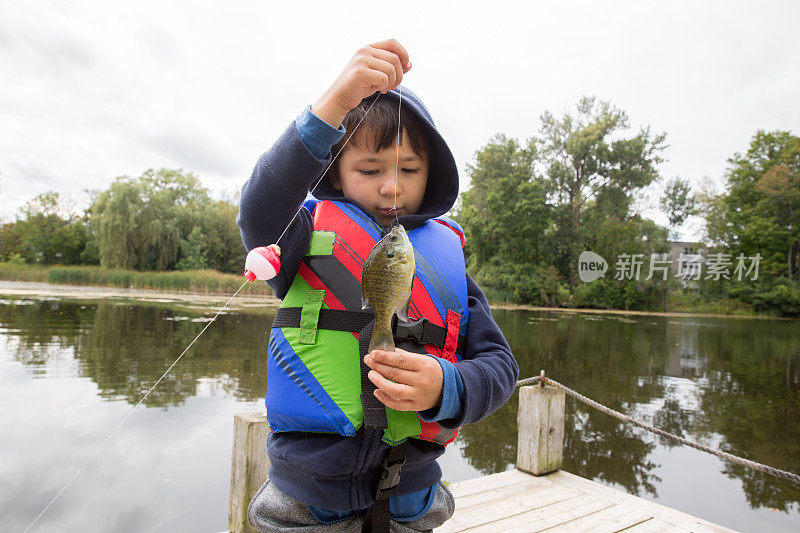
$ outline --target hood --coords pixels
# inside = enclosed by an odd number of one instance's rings
[[[452,153],[436,127],[429,112],[417,95],[401,84],[402,96],[401,106],[406,110],[415,113],[428,128],[432,141],[429,173],[425,195],[417,214],[400,216],[398,221],[408,229],[418,226],[427,220],[444,214],[452,208],[458,196],[459,186],[458,170]],[[359,205],[357,202],[343,196],[341,191],[335,189],[326,177],[315,189],[313,196],[321,200],[337,200]],[[400,101],[400,93],[396,90],[392,90],[378,98],[388,98],[395,102]]]

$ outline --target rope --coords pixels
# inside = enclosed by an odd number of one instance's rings
[[[543,378],[545,383],[550,384],[583,403],[619,420],[633,425],[660,436],[716,456],[727,461],[780,478],[789,480],[800,484],[800,475],[779,469],[706,446],[660,429],[630,417],[601,404],[549,378],[538,376],[519,380],[516,384],[517,387],[540,383]]]

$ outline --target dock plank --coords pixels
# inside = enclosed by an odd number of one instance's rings
[[[561,470],[547,476],[554,484],[572,488],[578,488],[588,492],[600,495],[618,503],[629,504],[649,512],[665,521],[692,531],[715,533],[731,533],[733,530],[693,516],[621,491]]]
[[[538,477],[518,470],[509,471],[449,485],[455,498],[456,508],[454,517],[435,531],[443,533],[466,531],[477,533],[500,531],[504,533],[598,531],[630,531],[636,533],[671,532],[685,532],[730,533],[730,529],[580,477],[561,471]]]
[[[538,481],[527,483],[518,483],[498,488],[491,491],[478,493],[460,497],[456,499],[460,508],[465,509],[472,506],[480,505],[497,500],[511,499],[518,500],[522,503],[521,497],[530,499],[529,503],[534,504],[538,498],[552,492],[565,493],[569,496],[576,496],[582,492],[578,489],[571,489],[567,487],[557,486],[550,483],[542,483]]]
[[[462,508],[459,500],[455,500],[458,517],[454,522],[465,529],[499,521],[512,515],[558,503],[581,495],[580,491],[568,491],[561,489],[548,489],[535,488],[515,495],[510,495],[501,499],[495,498],[466,508]]]
[[[536,477],[516,469],[504,472],[451,484],[449,489],[455,498],[459,498],[473,494],[495,490],[495,489],[517,483],[529,483],[531,479],[538,480],[543,484],[550,484],[546,477]]]
[[[470,531],[482,531],[486,533],[500,531],[518,533],[530,533],[547,530],[571,521],[597,512],[615,504],[586,494],[548,506],[514,515],[481,528]]]
[[[558,525],[557,527],[559,532],[580,532],[615,533],[646,521],[652,518],[649,514],[626,505],[620,504],[614,504],[596,512]],[[544,531],[552,530],[554,528],[550,528]]]
[[[659,518],[655,517],[646,521],[624,530],[624,533],[687,533],[692,531],[667,522]]]

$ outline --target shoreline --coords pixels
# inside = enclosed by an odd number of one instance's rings
[[[0,296],[52,296],[57,298],[86,300],[109,299],[119,299],[158,303],[201,304],[212,306],[225,304],[232,294],[167,291],[147,289],[129,289],[105,286],[58,284],[53,283],[0,280]],[[662,317],[695,317],[788,320],[794,319],[783,317],[774,317],[766,315],[746,315],[679,312],[668,312],[574,308],[560,308],[501,303],[495,304],[490,303],[492,310],[512,310],[621,315],[657,316]],[[269,308],[277,308],[282,301],[273,296],[239,294],[227,307],[238,310]]]
[[[668,312],[608,309],[580,308],[567,308],[545,307],[534,306],[518,304],[489,304],[493,310],[516,310],[539,311],[546,311],[572,313],[609,314],[624,315],[652,316],[665,317],[696,317],[719,318],[730,318],[772,320],[786,320],[791,321],[795,319],[785,317],[778,317],[766,315],[745,315],[710,313],[678,312]]]
[[[59,284],[39,282],[11,281],[0,280],[0,296],[51,296],[57,298],[82,300],[119,299],[158,303],[201,304],[211,306],[220,306],[226,303],[233,293],[229,294],[169,291],[146,289],[129,289],[105,286]],[[239,310],[261,308],[277,308],[281,301],[273,296],[263,296],[240,294],[229,303],[228,308]]]

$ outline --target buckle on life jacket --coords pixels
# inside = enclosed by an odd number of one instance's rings
[[[382,464],[383,469],[379,481],[376,493],[375,499],[378,500],[392,496],[396,493],[400,482],[400,471],[406,461],[404,445],[401,450],[392,449],[392,452],[396,451],[401,453],[390,453],[383,461]]]
[[[400,321],[396,316],[392,318],[395,322],[394,327],[395,331],[394,336],[396,340],[412,340],[419,344],[425,344],[425,325],[430,321],[424,317],[415,321]]]

